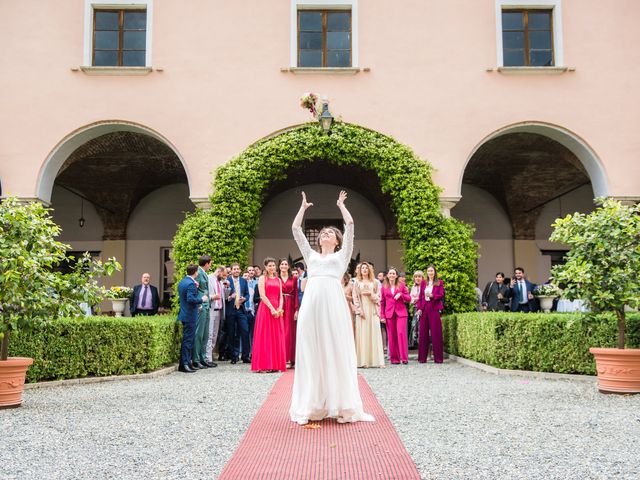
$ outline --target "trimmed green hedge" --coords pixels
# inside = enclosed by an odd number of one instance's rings
[[[483,313],[474,312],[443,316],[443,332],[446,352],[493,366],[497,368],[562,373],[574,373],[596,375],[594,357],[589,353],[589,347],[616,347],[617,333],[617,323],[614,315],[601,315],[590,317],[568,313],[535,314],[491,312]],[[630,348],[640,348],[640,314],[627,314],[626,345]]]
[[[12,335],[9,356],[33,357],[35,363],[28,369],[27,382],[97,376],[136,374],[154,370],[162,366],[176,362],[179,357],[181,337],[181,325],[174,316],[158,316],[154,317],[119,318],[109,317],[83,317],[58,319],[36,325],[33,330]]]

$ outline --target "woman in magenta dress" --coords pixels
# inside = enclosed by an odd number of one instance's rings
[[[282,284],[276,273],[276,260],[269,257],[264,260],[265,274],[259,278],[258,287],[261,299],[256,317],[252,355],[252,371],[265,372],[286,371],[286,358],[283,313],[283,305]]]
[[[296,324],[299,305],[298,300],[297,278],[291,274],[291,268],[287,259],[279,259],[279,275],[282,283],[284,334],[285,340],[286,362],[288,367],[294,366],[295,362],[296,328]]]
[[[381,290],[380,316],[381,322],[385,322],[387,327],[389,356],[391,364],[408,363],[408,346],[407,323],[408,312],[405,303],[411,302],[411,297],[407,288],[403,282],[398,281],[398,274],[395,268],[391,267],[388,272]]]
[[[435,363],[443,363],[443,342],[442,325],[440,313],[443,309],[443,302],[445,294],[443,281],[438,278],[434,265],[429,265],[426,271],[426,275],[420,286],[419,298],[416,305],[417,312],[420,316],[419,337],[419,348],[418,361],[424,364],[427,360],[427,355],[429,347],[429,342],[431,342],[434,360]]]

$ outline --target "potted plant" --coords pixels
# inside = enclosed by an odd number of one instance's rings
[[[124,286],[111,286],[107,292],[107,298],[111,299],[112,304],[112,308],[114,312],[116,317],[122,317],[125,310],[126,303],[129,299],[133,291],[131,288]]]
[[[551,283],[539,285],[534,289],[533,293],[537,298],[544,313],[549,313],[553,305],[553,301],[555,298],[560,296],[561,292],[559,288],[555,285]]]
[[[590,214],[577,213],[558,220],[553,224],[554,231],[550,239],[568,244],[571,248],[567,255],[566,263],[553,268],[552,273],[554,280],[567,285],[562,294],[571,300],[581,298],[589,303],[592,313],[615,312],[618,330],[617,348],[589,348],[595,358],[600,390],[605,392],[640,393],[640,349],[625,349],[625,313],[627,308],[637,308],[640,303],[640,205],[626,206],[618,201],[600,198],[596,200],[598,208]]]
[[[31,328],[36,324],[55,317],[81,314],[80,303],[96,304],[101,300],[105,292],[97,283],[97,278],[105,274],[109,275],[121,267],[113,258],[104,263],[92,260],[88,254],[78,259],[71,273],[65,274],[56,271],[56,267],[67,260],[66,253],[68,246],[56,240],[61,228],[53,222],[46,208],[39,203],[20,204],[15,198],[7,198],[0,205],[0,408],[20,406],[22,399],[22,394],[27,369],[34,361],[30,358],[9,357],[9,342],[13,334]]]

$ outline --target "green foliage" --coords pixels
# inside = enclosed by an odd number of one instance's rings
[[[585,316],[575,313],[530,314],[502,312],[472,312],[443,316],[443,331],[445,342],[445,350],[449,353],[504,369],[509,369],[564,373],[595,374],[595,361],[589,351],[589,347],[615,347],[616,320],[614,314],[601,314],[594,316]],[[627,347],[640,347],[640,314],[628,314],[628,324]]]
[[[98,304],[104,296],[105,290],[97,284],[97,278],[120,269],[120,265],[113,258],[104,263],[92,260],[88,254],[80,258],[70,274],[57,273],[54,268],[64,260],[68,246],[56,240],[61,228],[53,222],[48,211],[42,204],[35,202],[22,205],[14,198],[8,198],[0,204],[0,337],[2,341],[0,360],[6,360],[11,332],[27,329],[38,323],[55,317],[81,314],[80,303]]]
[[[615,312],[618,318],[618,348],[624,348],[625,306],[634,307],[640,306],[640,205],[625,206],[619,201],[601,198],[596,201],[600,206],[588,215],[578,213],[556,220],[550,240],[566,243],[571,247],[565,264],[554,267],[551,271],[555,281],[568,285],[562,295],[570,299],[581,298],[589,302],[593,313]]]
[[[179,228],[173,242],[173,252],[178,274],[182,276],[188,263],[195,262],[202,253],[212,255],[214,263],[227,264],[237,261],[244,263],[249,255],[258,225],[267,187],[272,183],[286,178],[288,169],[320,158],[336,165],[356,165],[377,173],[382,191],[390,196],[405,254],[404,263],[408,271],[424,268],[431,263],[437,266],[439,275],[444,279],[446,287],[446,307],[448,311],[468,311],[475,307],[474,293],[477,246],[472,240],[473,228],[455,219],[443,217],[439,208],[439,189],[432,182],[430,165],[416,156],[411,149],[382,134],[354,125],[343,123],[335,123],[330,136],[323,134],[316,123],[305,125],[256,143],[216,171],[211,210],[196,212],[188,216]]]
[[[27,372],[27,382],[34,382],[48,380],[143,373],[177,361],[180,351],[181,332],[180,323],[172,316],[120,318],[110,317],[85,317],[63,318],[35,325],[31,330],[17,333],[13,337],[10,350],[12,355],[34,358],[34,363]]]

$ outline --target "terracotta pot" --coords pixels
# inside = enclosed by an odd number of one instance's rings
[[[596,362],[596,367],[599,384],[598,389],[603,392],[622,393],[640,393],[640,349],[597,348],[590,348],[590,352],[594,355]]]
[[[33,359],[20,357],[11,357],[8,359],[0,362],[0,408],[7,408],[20,406],[22,402],[22,395],[24,387],[26,375],[29,366],[33,364]]]

